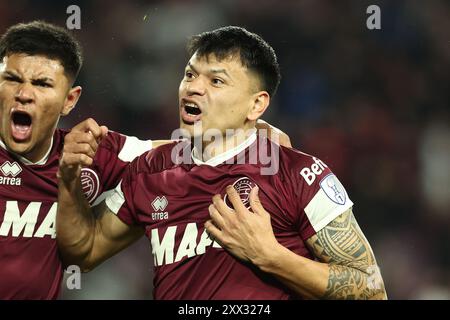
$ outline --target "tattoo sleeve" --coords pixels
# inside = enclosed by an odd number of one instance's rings
[[[322,298],[327,299],[386,299],[386,294],[382,278],[373,253],[371,248],[367,240],[358,225],[350,208],[349,210],[339,216],[307,241],[308,246],[312,251],[318,260],[329,264],[329,275],[327,288]]]

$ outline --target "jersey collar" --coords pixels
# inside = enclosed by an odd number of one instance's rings
[[[198,149],[194,146],[191,153],[191,157],[196,165],[206,165],[210,166],[215,167],[223,163],[237,155],[254,143],[257,140],[256,129],[247,139],[237,146],[233,148],[214,157],[213,157],[206,161],[202,161],[198,154]]]

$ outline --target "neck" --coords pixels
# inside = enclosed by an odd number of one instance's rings
[[[33,151],[34,152],[24,153],[20,154],[15,152],[9,148],[8,147],[0,137],[0,147],[4,149],[18,157],[22,163],[27,164],[45,164],[49,155],[51,149],[53,144],[53,137],[52,137],[47,141],[49,142],[44,143],[42,147],[37,151],[39,152]]]
[[[46,162],[53,144],[53,137],[52,137],[47,141],[45,142],[39,150],[36,150],[39,152],[31,152],[33,153],[23,155],[22,158],[26,160],[25,163],[29,162],[29,164],[45,164],[45,161]]]
[[[215,136],[211,139],[207,140],[204,139],[197,141],[194,140],[194,144],[197,150],[196,155],[199,159],[203,161],[207,161],[222,154],[227,152],[240,145],[247,140],[250,136],[256,132],[256,127],[250,128],[242,128],[223,133],[221,136]]]

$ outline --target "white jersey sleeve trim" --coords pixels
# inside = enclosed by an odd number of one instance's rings
[[[122,206],[125,202],[125,200],[124,195],[121,189],[121,181],[117,186],[112,192],[106,199],[105,202],[108,207],[116,216]]]
[[[119,159],[126,162],[130,162],[145,152],[152,149],[152,140],[141,140],[135,137],[127,136],[125,142],[118,156]]]
[[[349,198],[344,188],[333,174],[330,174],[323,179],[320,183],[321,188],[319,190],[305,208],[304,210],[312,226],[317,233],[337,217],[353,206],[353,202]]]
[[[99,204],[105,200],[111,195],[114,193],[114,189],[109,190],[105,191],[98,196],[95,200],[91,206],[95,206]]]

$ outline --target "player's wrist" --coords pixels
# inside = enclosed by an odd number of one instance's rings
[[[277,269],[280,262],[280,258],[281,258],[284,247],[277,242],[272,246],[266,246],[264,251],[260,251],[262,253],[255,257],[250,261],[261,270],[265,272],[271,272],[276,269]]]
[[[80,173],[76,172],[66,172],[60,169],[57,172],[57,174],[58,184],[60,192],[66,192],[72,195],[77,193],[76,191],[80,189],[81,191],[81,186]]]

